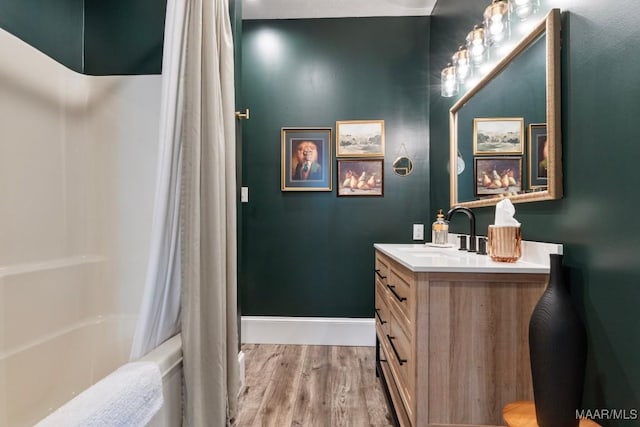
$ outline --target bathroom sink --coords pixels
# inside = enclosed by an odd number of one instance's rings
[[[417,245],[415,246],[398,248],[399,251],[410,253],[417,253],[428,254],[426,253],[435,254],[442,254],[449,251],[446,250],[452,247],[439,247],[422,245],[420,246]]]
[[[447,249],[447,247],[440,247],[421,245],[413,245],[415,246],[397,248],[397,250],[405,252],[418,252],[425,253],[429,252],[436,253],[440,253],[444,250],[442,249]]]
[[[452,254],[439,253],[434,251],[423,251],[417,250],[419,251],[409,251],[408,253],[414,256],[431,257],[442,257],[453,258],[457,258],[457,256]]]
[[[397,250],[407,254],[408,255],[413,257],[424,258],[442,258],[455,259],[459,258],[458,252],[450,253],[445,252],[447,248],[424,246],[413,246],[409,247],[398,248]]]

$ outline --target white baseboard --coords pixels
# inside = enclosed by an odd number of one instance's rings
[[[375,346],[375,322],[373,318],[335,318],[301,317],[253,316],[241,316],[241,342],[256,344],[284,344],[317,345],[360,346]]]

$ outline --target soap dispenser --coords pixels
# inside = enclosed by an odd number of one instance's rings
[[[436,221],[432,225],[432,243],[439,245],[444,245],[448,244],[448,229],[449,225],[447,221],[445,221],[444,216],[442,209],[440,209],[436,216]]]

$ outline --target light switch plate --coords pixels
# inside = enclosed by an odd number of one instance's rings
[[[413,224],[413,240],[424,240],[424,224]]]
[[[241,187],[241,203],[248,203],[248,195],[249,191],[248,187]]]

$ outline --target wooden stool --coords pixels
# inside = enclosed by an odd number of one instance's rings
[[[538,427],[536,418],[534,402],[530,401],[516,401],[518,402],[513,402],[506,405],[503,410],[503,418],[508,427]],[[585,419],[581,419],[578,427],[600,427],[599,424],[591,420]]]

